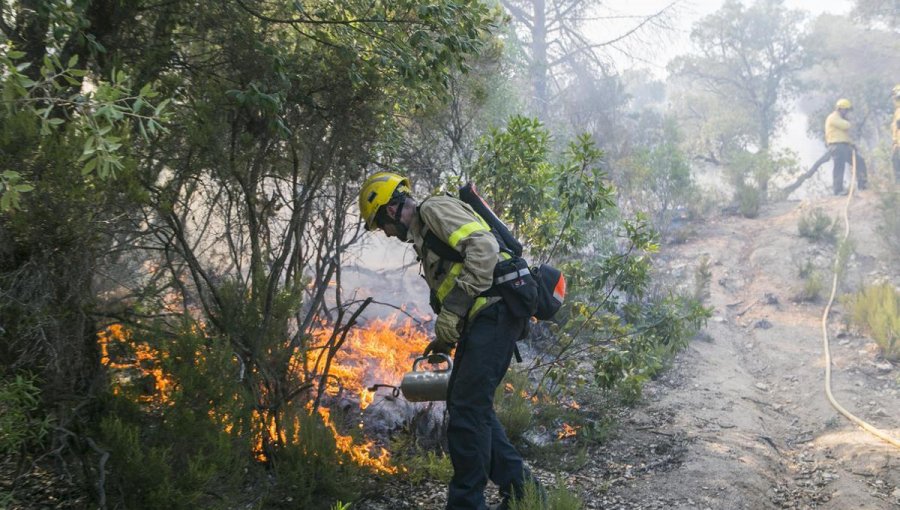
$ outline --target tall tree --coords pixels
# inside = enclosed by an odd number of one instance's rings
[[[596,0],[502,0],[502,4],[513,19],[515,32],[522,40],[534,111],[543,121],[547,120],[553,98],[567,80],[565,76],[581,66],[607,68],[611,62],[607,52],[615,50],[628,52],[626,42],[642,34],[668,29],[670,18],[677,1],[672,2],[656,12],[644,15],[603,14],[598,12],[603,5]],[[605,40],[594,40],[586,28],[588,22],[610,25],[612,21],[629,21],[623,30]]]
[[[809,55],[803,44],[803,14],[799,11],[786,9],[782,0],[759,0],[748,8],[736,0],[728,0],[719,10],[699,21],[692,30],[691,39],[695,48],[694,53],[676,58],[669,67],[673,75],[686,79],[691,87],[700,89],[689,94],[682,108],[699,116],[702,124],[717,117],[736,132],[728,137],[733,144],[743,149],[754,148],[759,151],[768,151],[773,137],[784,119],[786,101],[802,90],[798,74],[810,64]],[[717,151],[722,145],[705,144],[704,150],[709,160],[720,161],[726,156]],[[708,113],[691,108],[698,102],[698,96],[707,95]],[[765,190],[768,182],[766,177],[759,182],[760,189]]]

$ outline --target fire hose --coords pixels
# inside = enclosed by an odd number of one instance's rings
[[[864,430],[895,447],[900,449],[900,441],[887,433],[875,427],[851,413],[838,403],[832,392],[831,385],[831,356],[829,344],[827,321],[836,294],[840,259],[840,251],[839,249],[834,262],[832,287],[830,296],[822,317],[822,328],[825,359],[825,393],[831,405],[841,414]],[[852,154],[852,170],[846,203],[843,210],[844,232],[841,244],[848,242],[850,233],[849,208],[855,188],[856,170],[856,153],[855,148]]]

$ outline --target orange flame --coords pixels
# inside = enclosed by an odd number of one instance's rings
[[[365,409],[374,402],[376,395],[366,388],[376,382],[398,383],[405,372],[411,369],[412,360],[422,351],[428,340],[427,335],[410,320],[398,325],[393,318],[385,320],[376,320],[366,327],[352,330],[332,362],[330,373],[341,381],[342,388],[358,394],[360,409]],[[137,370],[141,375],[153,377],[154,387],[151,395],[138,397],[141,402],[162,404],[168,403],[176,381],[160,367],[165,353],[133,338],[132,333],[120,324],[112,324],[98,333],[102,362],[112,369],[120,371]],[[356,445],[352,436],[341,434],[331,420],[329,408],[320,407],[318,411],[325,425],[335,437],[337,449],[346,454],[355,464],[367,467],[377,472],[392,474],[397,472],[398,468],[390,465],[390,453],[369,440]],[[299,441],[299,420],[279,426],[274,416],[253,411],[252,422],[256,424],[253,454],[258,461],[267,461],[263,445],[267,443],[287,444],[289,439]],[[229,432],[234,428],[233,418],[209,410],[210,419],[221,425],[224,431]],[[110,353],[113,343],[126,344],[133,356],[118,356]],[[312,334],[321,346],[331,337],[330,329],[322,328]],[[322,369],[313,355],[306,360],[306,370],[311,374]],[[306,410],[312,413],[312,402],[307,402]],[[333,395],[337,387],[330,386],[327,391]],[[112,391],[119,393],[121,385],[117,385]]]
[[[581,426],[576,426],[574,427],[566,423],[563,423],[560,430],[557,433],[557,438],[560,440],[576,436],[578,430]]]
[[[428,342],[427,334],[416,326],[410,319],[398,325],[393,317],[388,319],[372,321],[366,328],[358,328],[351,331],[341,349],[336,353],[330,373],[340,380],[344,389],[354,392],[359,396],[360,408],[365,409],[373,402],[375,395],[366,389],[373,384],[383,382],[390,384],[398,384],[402,378],[403,374],[411,369],[412,362],[422,351]],[[312,334],[323,345],[329,338],[331,330],[321,329]],[[317,359],[308,359],[307,370],[314,370]]]
[[[154,390],[150,395],[140,395],[139,400],[146,403],[165,404],[170,402],[171,391],[174,387],[174,381],[170,375],[165,373],[161,366],[162,353],[143,342],[139,342],[134,340],[130,331],[120,324],[113,324],[98,332],[98,337],[101,354],[101,363],[121,373],[130,370],[134,370],[144,376],[153,378]],[[109,352],[109,348],[112,343],[126,344],[133,353],[133,358],[127,355],[113,358]],[[113,391],[117,395],[120,390],[117,385]]]

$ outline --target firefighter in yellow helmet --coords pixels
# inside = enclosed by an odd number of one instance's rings
[[[892,163],[895,176],[895,183],[900,185],[900,84],[893,86],[892,96],[894,107],[894,111],[891,124],[892,142]]]
[[[843,194],[843,184],[844,170],[847,163],[852,163],[852,158],[856,158],[856,171],[858,187],[861,191],[867,187],[867,173],[865,163],[852,141],[850,134],[851,124],[849,120],[852,104],[848,99],[842,98],[836,102],[834,111],[826,117],[825,128],[825,140],[833,159],[833,190],[835,195]]]
[[[360,189],[359,202],[360,214],[368,230],[381,230],[388,236],[412,243],[421,263],[423,275],[431,291],[431,303],[436,313],[435,338],[425,349],[424,355],[455,353],[447,396],[449,423],[447,432],[449,452],[455,470],[448,489],[447,509],[486,509],[484,490],[489,479],[499,487],[505,501],[523,494],[525,483],[535,481],[520,455],[508,439],[493,409],[493,395],[510,364],[517,340],[522,336],[527,320],[513,316],[502,299],[492,291],[495,265],[502,257],[497,240],[487,224],[468,204],[449,196],[433,196],[419,203],[412,197],[409,179],[392,172],[379,172],[368,177]],[[462,257],[452,261],[447,253],[437,253],[434,242],[425,239],[431,235]]]

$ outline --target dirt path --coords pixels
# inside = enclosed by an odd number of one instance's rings
[[[756,509],[779,508],[877,509],[900,508],[900,452],[857,428],[831,408],[825,397],[820,317],[829,291],[833,247],[812,244],[797,234],[797,224],[805,206],[796,202],[775,205],[758,219],[729,218],[704,224],[694,241],[677,248],[672,268],[689,280],[700,257],[707,254],[712,261],[711,304],[715,309],[706,340],[695,341],[676,361],[673,368],[647,388],[645,402],[626,418],[616,441],[594,452],[589,470],[603,471],[603,484],[591,476],[571,480],[583,494],[588,508],[655,509]],[[874,344],[846,328],[839,305],[830,322],[834,367],[833,389],[837,398],[846,408],[878,427],[900,438],[900,369],[879,359]],[[897,265],[892,270],[873,230],[877,213],[877,200],[872,193],[855,201],[850,211],[856,254],[849,260],[844,288],[848,290],[880,276],[900,283]],[[818,303],[795,303],[802,284],[797,267],[808,259],[819,265],[827,285]],[[815,204],[837,217],[844,199],[832,198]]]

